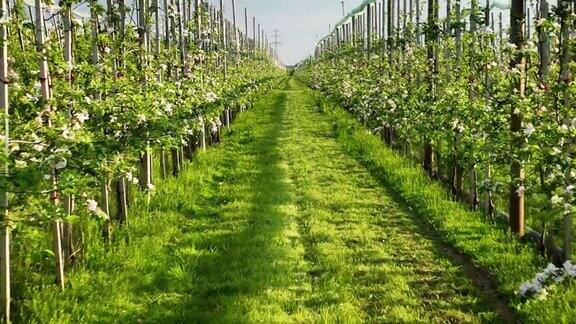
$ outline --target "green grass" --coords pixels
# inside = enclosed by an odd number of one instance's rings
[[[83,263],[68,273],[67,289],[63,292],[51,285],[27,288],[24,300],[17,300],[18,320],[24,322],[145,322],[149,323],[196,322],[258,323],[287,322],[473,322],[499,320],[499,315],[481,290],[477,288],[445,251],[441,243],[421,218],[422,205],[410,210],[416,198],[407,197],[408,204],[399,203],[398,197],[386,188],[373,166],[357,159],[352,146],[354,141],[368,139],[368,145],[377,145],[372,138],[341,111],[325,114],[315,111],[315,100],[306,89],[289,80],[239,117],[230,130],[224,133],[222,143],[197,156],[179,177],[161,183],[149,206],[142,197],[135,202],[128,227],[118,232],[112,246],[92,246]],[[378,147],[372,149],[395,161],[392,153]],[[407,179],[386,178],[397,183],[413,183]],[[430,193],[437,196],[440,189],[432,186]],[[414,184],[427,183],[417,175]],[[459,236],[445,236],[454,244]],[[490,241],[491,237],[477,238],[478,242]],[[334,122],[337,126],[338,141],[334,137]],[[451,210],[459,208],[456,204],[448,203]],[[503,246],[510,241],[503,235]],[[472,226],[484,227],[472,221]]]
[[[370,133],[347,112],[337,107],[321,96],[316,94],[316,103],[332,124],[334,133],[340,143],[344,145],[346,152],[362,163],[383,184],[401,197],[405,204],[411,207],[414,214],[426,220],[432,227],[434,232],[439,233],[444,241],[465,254],[479,267],[487,270],[496,281],[499,292],[515,309],[518,316],[523,322],[546,323],[571,323],[576,317],[576,285],[574,281],[557,286],[551,287],[549,296],[542,300],[538,299],[522,301],[514,294],[521,283],[530,279],[544,267],[544,260],[538,257],[533,249],[518,242],[513,236],[494,226],[479,213],[470,211],[461,204],[452,200],[449,193],[436,182],[427,177],[418,165],[385,146],[378,137]]]

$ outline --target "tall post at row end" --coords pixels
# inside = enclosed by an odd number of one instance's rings
[[[524,72],[526,60],[522,53],[526,41],[525,36],[525,0],[512,0],[510,14],[510,42],[516,46],[516,50],[510,62],[510,67],[519,70],[517,81],[515,86],[519,99],[525,97],[526,81]],[[524,237],[524,169],[521,160],[513,153],[510,165],[510,175],[511,179],[509,197],[509,206],[510,226],[513,233],[520,237]],[[517,153],[524,147],[524,138],[522,135],[522,115],[520,110],[514,104],[510,113],[511,151]]]
[[[9,213],[9,200],[7,190],[1,193],[1,200],[3,211],[2,217],[0,247],[0,290],[2,322],[10,323],[11,288],[10,253],[11,227]],[[8,49],[7,26],[4,22],[0,27],[0,81],[0,107],[4,114],[4,152],[7,157],[10,153],[9,140],[9,101],[8,84],[7,80],[8,76]],[[7,22],[8,15],[6,1],[2,1],[1,8],[2,18]],[[3,170],[7,176],[10,170],[7,162]]]

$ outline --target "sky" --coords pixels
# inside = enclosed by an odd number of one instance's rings
[[[287,65],[295,64],[313,53],[317,40],[325,36],[329,30],[329,25],[335,25],[342,17],[342,9],[341,0],[236,0],[237,14],[237,20],[244,21],[244,7],[248,8],[249,17],[255,16],[269,37],[274,34],[275,29],[279,29],[279,42],[278,51],[283,62]],[[363,0],[344,0],[346,12],[360,4]],[[224,0],[226,15],[231,13],[231,0]],[[219,0],[208,0],[212,4],[217,5]]]
[[[279,42],[278,51],[281,59],[287,65],[294,65],[313,53],[318,40],[327,35],[331,26],[340,21],[343,16],[341,0],[236,0],[237,18],[243,25],[244,17],[244,7],[248,8],[249,17],[255,16],[260,23],[272,42],[275,29],[279,30]],[[344,7],[346,13],[361,4],[364,0],[344,0]],[[509,10],[503,11],[494,8],[495,20],[501,11],[503,15],[503,27],[507,28],[509,20]],[[440,10],[440,18],[445,17],[446,0],[439,0]],[[227,16],[231,17],[231,6],[232,0],[224,0],[225,9]],[[462,9],[470,7],[470,0],[461,0]],[[426,0],[421,0],[421,13],[426,14]],[[533,8],[536,4],[536,0],[528,0],[527,4]],[[489,0],[490,2],[509,3],[510,0]],[[212,5],[219,5],[219,0],[208,0]],[[487,0],[478,0],[479,6],[484,6]],[[555,5],[557,0],[549,0],[550,5]],[[534,18],[534,11],[532,11],[532,18]],[[251,25],[249,28],[251,36]]]
[[[329,34],[331,28],[343,18],[342,0],[235,0],[236,6],[237,21],[240,28],[244,31],[244,8],[248,8],[249,24],[249,35],[252,36],[252,17],[256,17],[257,23],[259,23],[269,37],[270,42],[274,41],[274,30],[278,30],[279,39],[278,52],[283,63],[287,65],[294,65],[313,53],[318,40]],[[346,14],[361,4],[364,0],[344,0],[344,9]],[[223,0],[226,16],[232,21],[232,0]],[[439,0],[440,10],[439,8],[440,18],[445,17],[446,0]],[[509,11],[502,11],[504,28],[508,26],[509,16]],[[426,0],[412,0],[413,2],[420,1],[423,15],[426,11]],[[470,0],[461,0],[463,9],[469,7]],[[209,3],[219,8],[219,0],[208,0]],[[492,3],[496,1],[500,3],[510,2],[510,0],[488,0]],[[532,7],[536,5],[536,0],[530,0],[526,2]],[[479,5],[484,6],[486,0],[478,0]],[[558,0],[549,0],[550,5],[555,5]],[[494,14],[496,18],[500,10],[495,9]],[[124,0],[129,4],[134,0]],[[30,2],[33,6],[33,0],[24,0]],[[103,4],[106,0],[97,0]],[[87,8],[79,8],[85,11]]]
[[[332,26],[342,18],[342,5],[341,0],[235,0],[237,21],[242,31],[244,30],[244,7],[248,8],[249,24],[249,35],[252,36],[252,17],[256,17],[257,23],[259,23],[269,37],[269,41],[273,42],[274,29],[278,30],[279,40],[278,50],[281,60],[287,65],[294,65],[313,53],[318,40],[328,35],[330,23]],[[232,19],[232,0],[223,0],[225,13],[231,22]],[[346,11],[353,9],[364,0],[344,0]],[[86,5],[80,5],[74,11],[88,17],[89,15]],[[209,3],[219,9],[219,0],[208,0]],[[24,0],[27,5],[34,6],[34,0]],[[100,4],[105,5],[106,0],[97,0]],[[134,0],[125,0],[127,4],[131,4]],[[53,0],[54,3],[58,3],[62,0]],[[78,0],[81,4],[86,1]]]

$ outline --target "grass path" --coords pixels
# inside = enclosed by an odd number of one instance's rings
[[[134,215],[129,232],[121,233],[111,252],[100,251],[88,256],[87,266],[70,274],[70,288],[62,293],[51,287],[35,292],[23,307],[27,313],[20,317],[28,321],[91,322],[148,322],[153,323],[192,322],[264,323],[281,322],[473,322],[498,320],[498,315],[482,292],[477,289],[432,236],[426,226],[399,203],[359,162],[345,154],[339,143],[333,138],[331,124],[316,110],[309,92],[289,79],[240,117],[225,135],[221,144],[201,155],[191,163],[180,177],[161,184],[147,212],[143,207]]]

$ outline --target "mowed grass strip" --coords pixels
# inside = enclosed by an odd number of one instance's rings
[[[431,232],[403,206],[398,204],[391,194],[358,161],[346,154],[340,143],[334,139],[332,125],[324,115],[315,111],[315,103],[306,90],[291,80],[287,85],[288,109],[284,110],[287,133],[281,143],[289,166],[293,189],[296,193],[299,213],[297,218],[304,242],[306,260],[309,265],[308,273],[313,282],[313,294],[306,304],[320,314],[323,320],[334,321],[423,322],[470,322],[498,320],[498,314],[486,301],[482,293],[468,280],[459,266],[454,263],[435,239],[424,234]]]
[[[472,322],[498,320],[498,314],[487,304],[483,295],[453,262],[410,211],[397,203],[393,196],[357,161],[345,153],[341,144],[333,138],[330,124],[325,116],[315,112],[314,99],[290,79],[239,117],[230,130],[225,131],[222,143],[198,155],[179,177],[162,182],[148,207],[143,198],[134,203],[129,227],[116,233],[116,240],[109,248],[94,246],[83,265],[69,273],[69,285],[64,293],[52,286],[32,291],[23,308],[22,322],[134,322],[157,323],[193,322],[252,323],[323,322]]]
[[[28,322],[107,322],[128,323],[132,322],[161,323],[192,322],[271,322],[304,321],[314,318],[302,301],[311,286],[307,276],[302,247],[297,229],[294,195],[286,189],[286,173],[280,152],[279,140],[282,135],[282,114],[286,107],[286,95],[280,91],[273,91],[252,108],[240,116],[231,129],[225,132],[222,143],[197,156],[179,177],[160,183],[148,209],[143,198],[133,204],[129,228],[116,233],[116,240],[108,251],[95,245],[85,264],[69,274],[69,287],[64,293],[51,286],[30,293],[30,299],[23,304],[22,320]]]

